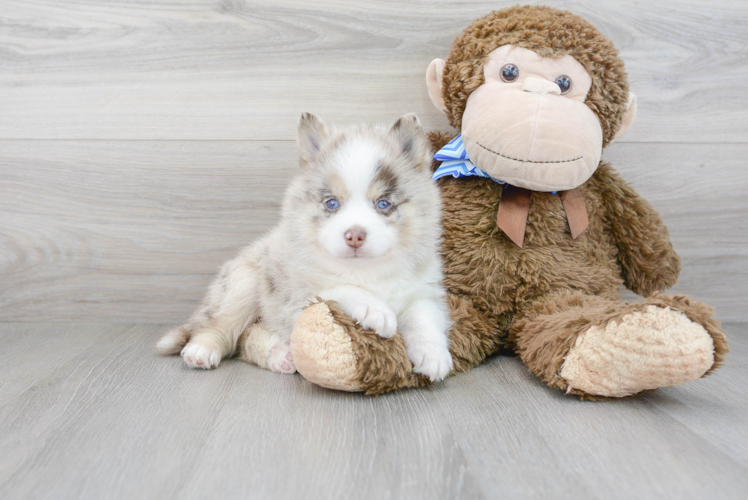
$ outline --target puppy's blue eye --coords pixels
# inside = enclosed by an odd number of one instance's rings
[[[387,200],[382,199],[377,202],[377,208],[380,210],[384,210],[388,209],[391,205],[391,204],[392,203]]]
[[[332,210],[337,210],[340,206],[338,201],[337,200],[333,198],[326,201],[325,206],[326,204],[327,209]]]

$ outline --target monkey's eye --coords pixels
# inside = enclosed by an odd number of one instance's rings
[[[567,93],[570,91],[572,84],[572,80],[567,75],[563,75],[556,78],[555,83],[559,86],[562,95]]]
[[[391,202],[385,199],[380,199],[377,203],[377,205],[376,205],[378,209],[383,211],[386,210],[392,206]]]
[[[510,63],[503,66],[501,70],[501,79],[506,82],[514,82],[518,78],[519,74],[519,68],[515,65]]]
[[[338,209],[340,205],[337,199],[331,198],[332,199],[328,199],[325,203],[326,208],[329,210],[333,211]]]

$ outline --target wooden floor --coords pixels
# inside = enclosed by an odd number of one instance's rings
[[[726,325],[733,342],[730,362],[713,376],[680,387],[660,390],[638,398],[608,402],[582,402],[542,386],[515,358],[496,357],[472,371],[425,390],[404,391],[376,398],[322,390],[297,375],[278,375],[232,359],[213,371],[189,370],[179,358],[156,358],[150,350],[162,327],[126,324],[6,324],[0,328],[2,380],[0,403],[0,499],[260,499],[271,498],[336,499],[373,498],[434,499],[476,498],[633,499],[745,499],[748,483],[748,324]]]
[[[397,2],[332,0],[75,0],[0,0],[0,500],[54,499],[285,498],[355,499],[359,498],[748,499],[748,91],[748,3],[744,0],[545,0],[541,3],[575,11],[597,25],[620,48],[638,104],[637,122],[602,155],[661,212],[684,266],[675,290],[711,303],[727,326],[732,348],[724,367],[708,379],[622,401],[584,403],[543,387],[515,358],[495,358],[476,369],[431,388],[397,393],[375,399],[321,390],[297,376],[281,376],[232,360],[212,372],[188,370],[178,358],[156,358],[149,349],[166,323],[181,322],[194,309],[219,265],[276,222],[283,190],[298,167],[294,133],[301,111],[313,111],[330,122],[389,121],[415,110],[427,129],[450,130],[446,119],[428,100],[423,76],[430,59],[445,56],[455,36],[475,18],[517,0],[401,0]]]

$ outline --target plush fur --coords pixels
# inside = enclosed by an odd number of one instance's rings
[[[456,373],[470,369],[494,353],[516,353],[533,373],[548,385],[590,400],[623,396],[658,387],[685,382],[709,373],[722,362],[728,343],[710,307],[684,297],[658,294],[676,283],[681,263],[670,242],[668,232],[656,210],[621,179],[611,166],[602,161],[592,177],[579,187],[589,215],[589,228],[573,240],[560,197],[548,192],[532,192],[523,248],[518,247],[497,227],[496,218],[503,187],[486,178],[443,178],[438,181],[443,201],[443,239],[444,274],[453,323],[450,348]],[[606,145],[616,136],[628,106],[628,83],[621,59],[612,43],[586,21],[573,14],[545,7],[513,7],[479,18],[458,37],[449,54],[442,82],[443,97],[451,124],[459,129],[467,98],[483,81],[482,65],[491,51],[506,44],[524,47],[546,57],[572,55],[592,75],[593,84],[585,102],[598,116]],[[385,347],[360,349],[359,332],[349,324],[352,351],[360,368],[360,389],[376,395],[402,386],[419,386],[420,380],[409,378],[401,356]],[[597,375],[588,368],[602,359],[593,352],[600,338],[615,338],[616,332],[632,341],[610,345],[611,359],[605,358],[600,381],[588,380]],[[619,291],[621,285],[649,299],[633,304],[622,303]],[[439,150],[454,134],[431,133],[432,149]],[[675,330],[680,343],[657,341]],[[315,354],[300,349],[299,355],[314,358]],[[573,386],[569,380],[577,380],[588,389]],[[324,365],[323,357],[317,357],[317,365]],[[623,379],[610,382],[619,373]]]

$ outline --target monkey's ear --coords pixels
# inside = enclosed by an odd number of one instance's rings
[[[447,111],[442,92],[442,81],[443,73],[446,63],[443,59],[435,58],[429,65],[426,72],[426,81],[429,97],[436,108],[447,114]]]
[[[632,125],[636,115],[637,103],[636,95],[630,92],[628,99],[628,106],[627,110],[624,115],[621,125],[612,142],[613,142],[623,135]]]
[[[420,123],[418,116],[414,113],[409,113],[399,118],[393,125],[389,132],[390,137],[399,145],[402,154],[410,158],[418,160],[420,165],[420,160],[428,151],[429,146],[428,141]]]
[[[321,149],[323,143],[328,135],[328,131],[323,121],[313,113],[303,112],[299,123],[297,140],[299,148],[302,166],[314,160]]]

